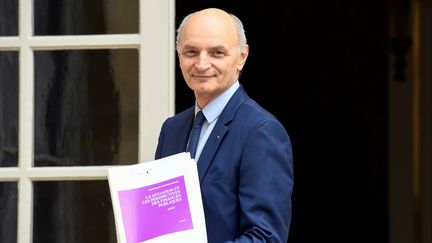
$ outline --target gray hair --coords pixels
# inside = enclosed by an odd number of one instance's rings
[[[241,52],[243,48],[247,43],[247,41],[244,28],[242,23],[240,19],[236,16],[233,14],[229,13],[230,17],[231,16],[236,28],[236,30],[238,37],[240,50]],[[178,28],[176,32],[177,33],[176,40],[176,49],[178,48],[179,42],[182,38],[183,30],[185,24],[194,13],[190,13],[183,19]]]

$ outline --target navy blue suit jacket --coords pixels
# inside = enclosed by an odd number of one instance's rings
[[[237,242],[270,242],[287,243],[291,217],[291,196],[293,188],[293,160],[290,139],[285,129],[276,118],[260,106],[247,95],[241,85],[222,112],[203,149],[197,164],[205,216],[207,233],[209,243]],[[194,116],[194,106],[166,120],[162,126],[155,157],[157,159],[185,151]]]

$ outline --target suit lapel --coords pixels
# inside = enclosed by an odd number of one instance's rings
[[[230,128],[224,125],[226,124],[221,123],[218,121],[207,141],[200,156],[199,160],[197,164],[199,177],[201,183],[212,161],[215,154],[218,149],[221,142],[226,133],[229,129]]]
[[[175,129],[179,132],[178,137],[173,138],[174,140],[178,140],[180,142],[176,144],[180,146],[177,148],[179,152],[183,152],[186,151],[186,148],[189,137],[193,124],[195,114],[194,113],[194,106],[187,111],[185,116],[186,122],[178,123],[183,125],[182,126]]]
[[[171,138],[175,141],[179,141],[175,143],[172,144],[177,144],[176,152],[184,152],[186,151],[187,143],[188,141],[191,128],[192,125],[188,126],[190,125],[179,128],[179,130],[180,132],[177,137],[175,137]],[[192,124],[191,122],[190,124]]]
[[[174,122],[169,122],[166,129],[167,134],[163,138],[167,141],[163,141],[164,146],[164,151],[162,151],[161,157],[163,157],[186,151],[186,147],[193,122],[194,116],[194,109],[193,107],[180,114],[179,113],[178,121]]]
[[[198,169],[200,184],[202,182],[213,160],[215,154],[223,140],[226,134],[229,130],[229,125],[233,118],[237,110],[240,106],[248,97],[241,85],[231,98],[222,112],[205,145],[201,154],[197,165]]]

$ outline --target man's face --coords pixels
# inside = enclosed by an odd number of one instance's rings
[[[180,66],[182,73],[187,84],[194,92],[199,105],[203,108],[208,103],[230,87],[239,78],[239,73],[243,67],[248,54],[248,46],[246,45],[241,52],[239,45],[235,26],[230,16],[222,13],[204,12],[200,12],[191,17],[184,27],[182,37],[177,48]]]

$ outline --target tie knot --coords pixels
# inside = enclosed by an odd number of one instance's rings
[[[195,126],[201,126],[205,119],[205,117],[202,111],[201,111],[197,112],[197,113],[195,117],[195,121],[194,122]]]

